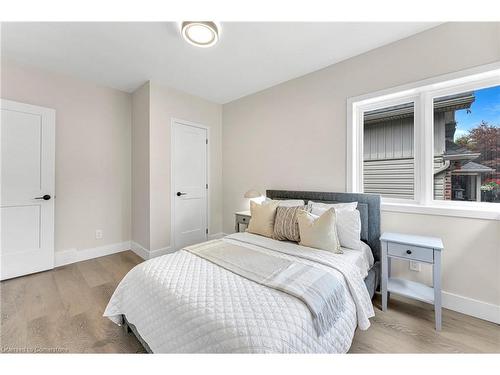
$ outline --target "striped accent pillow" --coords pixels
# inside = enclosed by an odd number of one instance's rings
[[[300,242],[300,237],[298,224],[297,219],[297,213],[301,210],[305,210],[307,206],[296,206],[294,207],[277,207],[277,209],[274,226],[274,232],[272,238],[278,240],[287,240],[296,242]]]

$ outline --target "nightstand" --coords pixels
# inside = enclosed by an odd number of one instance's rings
[[[235,215],[235,230],[236,232],[240,232],[240,224],[244,224],[244,225],[248,226],[251,216],[251,215],[250,211],[242,211],[240,212],[236,212]]]
[[[440,238],[393,233],[383,233],[381,237],[382,261],[382,278],[381,276],[382,308],[383,311],[387,311],[388,293],[393,293],[425,302],[434,305],[436,330],[441,330],[441,325],[442,321],[441,314],[441,252],[443,249],[443,244]],[[391,258],[418,262],[432,264],[433,268],[433,288],[420,283],[398,278],[392,278],[390,274]]]

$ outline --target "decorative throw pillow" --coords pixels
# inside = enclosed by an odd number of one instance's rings
[[[356,250],[361,250],[361,225],[360,212],[356,209],[351,211],[349,210],[336,210],[336,224],[337,232],[340,244],[343,247]],[[327,211],[326,209],[318,208],[315,211],[321,214]]]
[[[297,219],[297,215],[300,210],[304,210],[307,206],[284,207],[278,206],[277,208],[275,221],[274,224],[274,229],[273,238],[277,240],[287,240],[296,242],[300,241],[299,229]]]
[[[356,210],[358,202],[338,203],[333,204],[317,202],[309,201],[307,207],[308,205],[308,211],[316,215],[321,215],[325,211],[331,208],[335,208],[336,212],[343,211],[352,211]]]
[[[261,205],[251,201],[250,204],[251,218],[247,230],[248,232],[261,235],[268,237],[272,237],[274,230],[274,225],[276,210],[278,206],[278,202],[270,202],[270,203]]]
[[[336,224],[336,215],[334,209],[329,209],[319,217],[304,210],[299,210],[297,217],[300,235],[300,245],[319,249],[329,251],[335,253],[342,253],[337,233]]]

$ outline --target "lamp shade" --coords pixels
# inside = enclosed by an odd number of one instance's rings
[[[246,192],[245,191],[244,198],[258,198],[262,196],[262,195],[259,191],[251,189]]]

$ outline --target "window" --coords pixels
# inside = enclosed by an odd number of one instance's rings
[[[348,191],[380,194],[382,198],[382,208],[388,210],[500,219],[500,185],[500,63],[373,94],[348,99]]]
[[[434,198],[441,200],[500,203],[500,86],[495,86],[442,97],[434,99]]]

